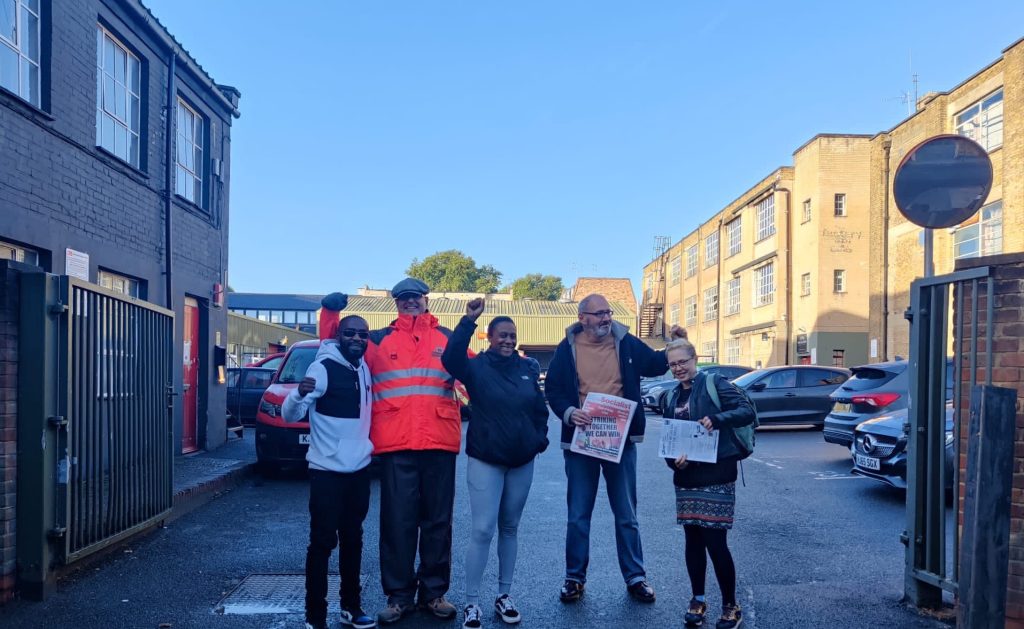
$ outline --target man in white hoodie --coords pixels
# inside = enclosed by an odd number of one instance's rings
[[[373,446],[369,438],[372,399],[370,371],[363,360],[369,336],[367,322],[359,316],[348,316],[340,321],[336,337],[322,342],[316,357],[299,386],[286,397],[282,410],[283,418],[290,423],[308,417],[312,434],[308,452],[310,495],[310,539],[306,559],[306,628],[311,629],[327,629],[327,573],[329,558],[335,546],[339,545],[341,624],[360,629],[369,629],[377,623],[361,609],[360,569],[362,549],[362,525],[369,509],[370,479],[368,472]]]

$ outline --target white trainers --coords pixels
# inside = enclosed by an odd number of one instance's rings
[[[521,620],[521,616],[509,594],[503,594],[496,599],[494,604],[496,612],[503,621],[508,624],[518,624]]]
[[[479,629],[482,627],[481,618],[481,610],[477,604],[469,604],[464,609],[464,621],[462,625],[464,629]]]

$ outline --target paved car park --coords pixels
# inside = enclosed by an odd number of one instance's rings
[[[743,627],[940,627],[936,620],[919,617],[901,606],[904,549],[898,540],[904,521],[903,494],[877,482],[851,475],[849,450],[823,442],[819,430],[771,428],[757,432],[757,452],[743,464],[746,486],[738,487],[737,526],[731,537],[739,574],[739,597],[747,613]],[[64,580],[46,603],[18,601],[0,609],[0,625],[23,627],[206,627],[210,628],[301,627],[301,575],[308,531],[307,484],[300,474],[265,481],[254,477],[235,490]],[[520,533],[520,561],[513,590],[524,616],[523,627],[568,627],[679,626],[689,592],[682,561],[682,533],[674,524],[670,471],[655,454],[661,423],[652,419],[640,453],[638,471],[640,521],[649,578],[659,597],[650,607],[629,600],[618,571],[610,510],[603,492],[599,495],[593,527],[590,575],[585,599],[576,606],[563,606],[556,598],[562,580],[565,501],[562,457],[555,444],[541,456]],[[459,462],[451,600],[461,604],[463,554],[468,533],[469,514],[465,486],[465,456]],[[372,611],[383,605],[376,554],[378,540],[375,483],[364,558],[365,608]],[[412,628],[458,627],[417,614],[395,626]],[[496,568],[493,556],[484,580],[483,598],[493,595]],[[720,602],[709,573],[709,601],[716,607]],[[233,605],[231,595],[248,592],[247,605]],[[498,620],[487,614],[485,627],[501,626]],[[557,426],[552,422],[550,437],[557,445]]]

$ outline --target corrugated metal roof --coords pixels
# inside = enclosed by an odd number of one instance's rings
[[[283,326],[228,312],[228,343],[248,347],[265,349],[269,343],[281,344],[282,340],[287,339],[286,346],[302,340],[314,340],[319,338],[315,335],[306,333]]]
[[[319,310],[322,295],[283,294],[244,293],[231,292],[227,294],[228,308],[275,310]]]
[[[485,314],[491,316],[550,317],[570,317],[574,322],[578,318],[578,308],[576,303],[565,302],[521,300],[486,300]],[[372,313],[388,313],[394,316],[397,312],[393,299],[376,297],[350,296],[345,312],[357,314]],[[430,299],[428,303],[429,309],[434,315],[452,314],[460,316],[464,314],[468,300],[441,298],[443,299]],[[611,307],[616,317],[632,317],[632,311],[618,303],[611,303]]]

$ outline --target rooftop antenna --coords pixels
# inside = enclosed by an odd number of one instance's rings
[[[910,68],[912,80],[912,86],[911,90],[902,90],[899,96],[885,99],[887,101],[899,101],[907,106],[907,115],[910,116],[916,112],[919,99],[919,75],[913,71],[912,51],[910,54]]]

